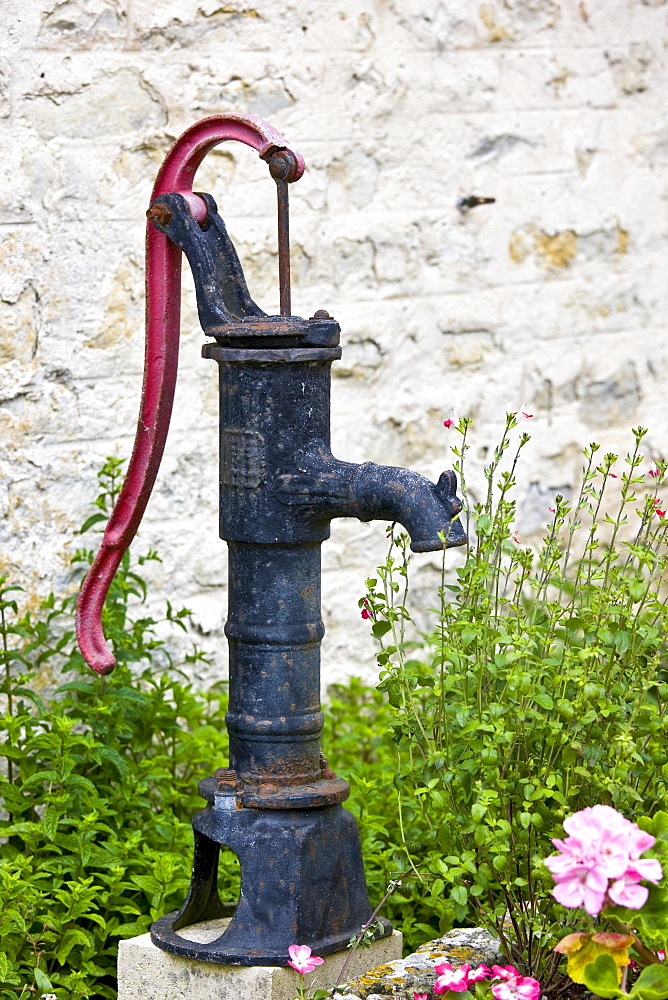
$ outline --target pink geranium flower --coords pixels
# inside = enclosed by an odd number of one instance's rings
[[[660,881],[662,872],[659,862],[654,859],[640,859],[640,854],[652,847],[656,839],[609,806],[598,805],[581,810],[564,820],[563,827],[569,835],[565,840],[552,840],[559,853],[544,860],[556,883],[553,894],[559,903],[570,908],[584,907],[591,916],[597,914],[609,903],[640,909],[647,899],[648,889],[639,885],[641,880]]]
[[[428,1000],[428,995],[427,993],[423,993],[419,994],[415,991],[413,994],[413,1000]]]
[[[323,964],[324,960],[320,957],[312,955],[310,947],[303,945],[292,944],[288,949],[290,957],[288,964],[299,973],[303,975],[314,971],[317,966]]]

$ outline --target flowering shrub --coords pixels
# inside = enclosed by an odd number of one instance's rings
[[[552,882],[543,861],[564,817],[603,801],[629,815],[661,808],[668,788],[668,685],[664,668],[668,610],[661,588],[668,570],[667,519],[661,515],[666,463],[647,461],[642,454],[643,428],[635,430],[635,446],[623,462],[614,455],[599,456],[597,444],[586,449],[581,481],[573,487],[573,499],[545,500],[547,527],[539,546],[522,545],[522,523],[516,524],[515,475],[529,435],[513,436],[519,418],[509,414],[501,441],[485,471],[485,487],[477,503],[467,479],[468,420],[447,431],[462,436],[455,450],[470,544],[461,568],[451,572],[452,553],[443,561],[439,589],[425,604],[436,608],[437,623],[427,637],[416,633],[408,609],[408,538],[393,532],[388,559],[368,585],[361,603],[380,646],[381,685],[392,706],[391,726],[399,758],[396,776],[404,849],[411,863],[439,875],[428,889],[444,906],[442,930],[453,920],[478,922],[498,934],[506,959],[524,975],[535,976],[549,991],[562,959],[552,949],[567,928],[568,913],[551,892]],[[630,855],[624,871],[610,867],[605,885],[590,873],[579,890],[576,879],[564,879],[560,893],[610,893],[618,901],[631,899],[641,888],[629,861],[637,861],[640,882],[653,867]]]
[[[559,853],[544,859],[556,883],[553,894],[565,907],[584,908],[589,930],[568,934],[555,948],[556,953],[567,955],[569,976],[576,982],[583,983],[594,993],[604,998],[631,997],[635,1000],[661,1000],[668,997],[668,967],[665,962],[668,933],[668,887],[663,885],[664,869],[668,874],[668,813],[660,812],[652,819],[642,817],[636,825],[608,806],[595,805],[565,819],[563,825],[569,835],[565,840],[553,839]],[[613,927],[613,931],[595,929],[591,918],[598,915]],[[627,992],[628,969],[633,965],[641,968],[640,974]],[[653,849],[660,857],[640,859],[640,855]],[[640,884],[643,880],[651,882],[649,887]]]

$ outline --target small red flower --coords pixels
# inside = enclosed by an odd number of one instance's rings
[[[661,518],[665,517],[667,511],[664,509],[665,510],[660,510],[657,505],[657,507],[655,507],[655,512],[657,516]]]
[[[556,508],[552,507],[549,507],[549,511],[553,513],[556,513]]]
[[[363,599],[363,606],[361,612],[361,617],[364,619],[370,619],[374,618],[372,609],[367,599]]]
[[[451,419],[446,419],[443,423],[446,428],[450,428],[454,423],[455,422]]]
[[[650,469],[648,473],[652,478],[657,478],[660,474],[659,468],[655,467]]]
[[[532,418],[533,416],[534,415],[523,411],[522,412],[522,416],[526,418]]]

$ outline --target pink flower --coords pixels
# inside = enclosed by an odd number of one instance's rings
[[[434,993],[444,993],[449,990],[455,992],[462,992],[467,989],[469,980],[468,975],[470,968],[470,964],[466,963],[456,970],[450,963],[439,963],[434,966],[434,970],[438,977],[434,986]]]
[[[494,965],[490,968],[494,978],[501,978],[505,979],[516,978],[520,975],[517,969],[509,965],[505,966]]]
[[[552,894],[557,901],[567,908],[577,908],[583,906],[587,913],[595,915],[601,911],[605,902],[608,885],[608,877],[599,871],[581,867],[572,869],[557,882]],[[557,881],[557,877],[553,872],[553,876]]]
[[[373,612],[369,603],[368,600],[364,599],[361,614],[362,619],[373,619]]]
[[[609,899],[615,904],[633,909],[640,909],[646,902],[649,894],[649,890],[645,886],[641,886],[635,878],[625,875],[621,879],[614,881],[610,886],[608,890]]]
[[[486,965],[480,965],[475,969],[471,970],[468,975],[468,979],[469,983],[481,980],[486,978],[490,975],[491,971]]]
[[[552,507],[549,507],[549,511],[553,513],[556,513],[556,508]]]
[[[655,466],[654,467],[649,469],[648,473],[650,477],[655,478],[659,477],[660,473],[659,467]]]
[[[313,972],[317,966],[323,964],[323,959],[317,956],[313,956],[311,952],[311,948],[305,945],[298,945],[294,944],[288,947],[290,959],[287,963],[301,975]]]
[[[415,991],[413,994],[413,1000],[428,1000],[428,995],[427,993],[423,993],[419,994]]]
[[[491,991],[496,1000],[537,1000],[540,996],[540,985],[538,981],[530,977],[515,976],[492,984]]]
[[[446,419],[443,423],[446,428],[450,428],[454,423],[454,420],[450,419]]]
[[[658,517],[662,518],[665,517],[666,513],[666,509],[662,510],[660,510],[657,505],[657,507],[655,507],[655,513]]]
[[[649,891],[637,883],[644,879],[658,883],[662,876],[661,865],[654,859],[640,859],[640,854],[653,846],[655,838],[640,829],[611,807],[602,804],[581,810],[564,820],[563,827],[569,835],[564,841],[554,839],[553,843],[560,853],[544,860],[556,883],[552,895],[563,905],[570,908],[583,906],[589,914],[596,915],[610,902],[636,909],[643,907]]]
[[[523,411],[522,412],[522,416],[526,418],[532,418],[533,416],[534,415]]]

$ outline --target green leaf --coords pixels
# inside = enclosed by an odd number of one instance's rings
[[[94,525],[99,522],[108,520],[108,515],[102,513],[98,513],[92,515],[84,522],[78,532],[82,534],[89,530]]]
[[[639,1000],[665,1000],[668,996],[668,966],[661,964],[652,964],[643,969],[640,975],[634,984],[630,994],[632,998]]]
[[[462,906],[466,905],[468,897],[468,893],[465,886],[460,885],[452,888],[450,894],[450,898],[456,903]]]
[[[487,810],[487,808],[483,803],[477,802],[472,805],[471,810],[471,815],[475,823],[480,823],[484,816]]]
[[[547,693],[543,692],[538,692],[533,694],[533,700],[537,702],[541,707],[547,710],[551,710],[554,706],[553,700]]]
[[[35,983],[39,990],[46,991],[52,991],[53,987],[51,982],[47,975],[43,971],[36,967],[33,970],[33,974]]]
[[[372,626],[371,630],[374,637],[380,639],[391,630],[391,623],[387,621],[376,621]]]
[[[42,821],[42,826],[45,836],[52,841],[54,840],[60,818],[60,814],[54,805],[49,805]]]
[[[56,956],[60,964],[64,965],[72,949],[79,945],[85,947],[89,947],[92,942],[88,934],[78,928],[70,928],[65,934],[62,941],[56,951]]]
[[[641,937],[667,939],[668,935],[668,888],[654,885],[649,885],[649,897],[641,910],[634,910],[616,907],[612,912],[616,914],[620,914],[625,922],[630,923],[637,929]]]
[[[583,977],[584,983],[594,994],[607,1000],[616,1000],[616,998],[623,997],[624,993],[619,988],[619,978],[617,966],[609,954],[605,953],[597,955],[596,960],[585,965]]]

